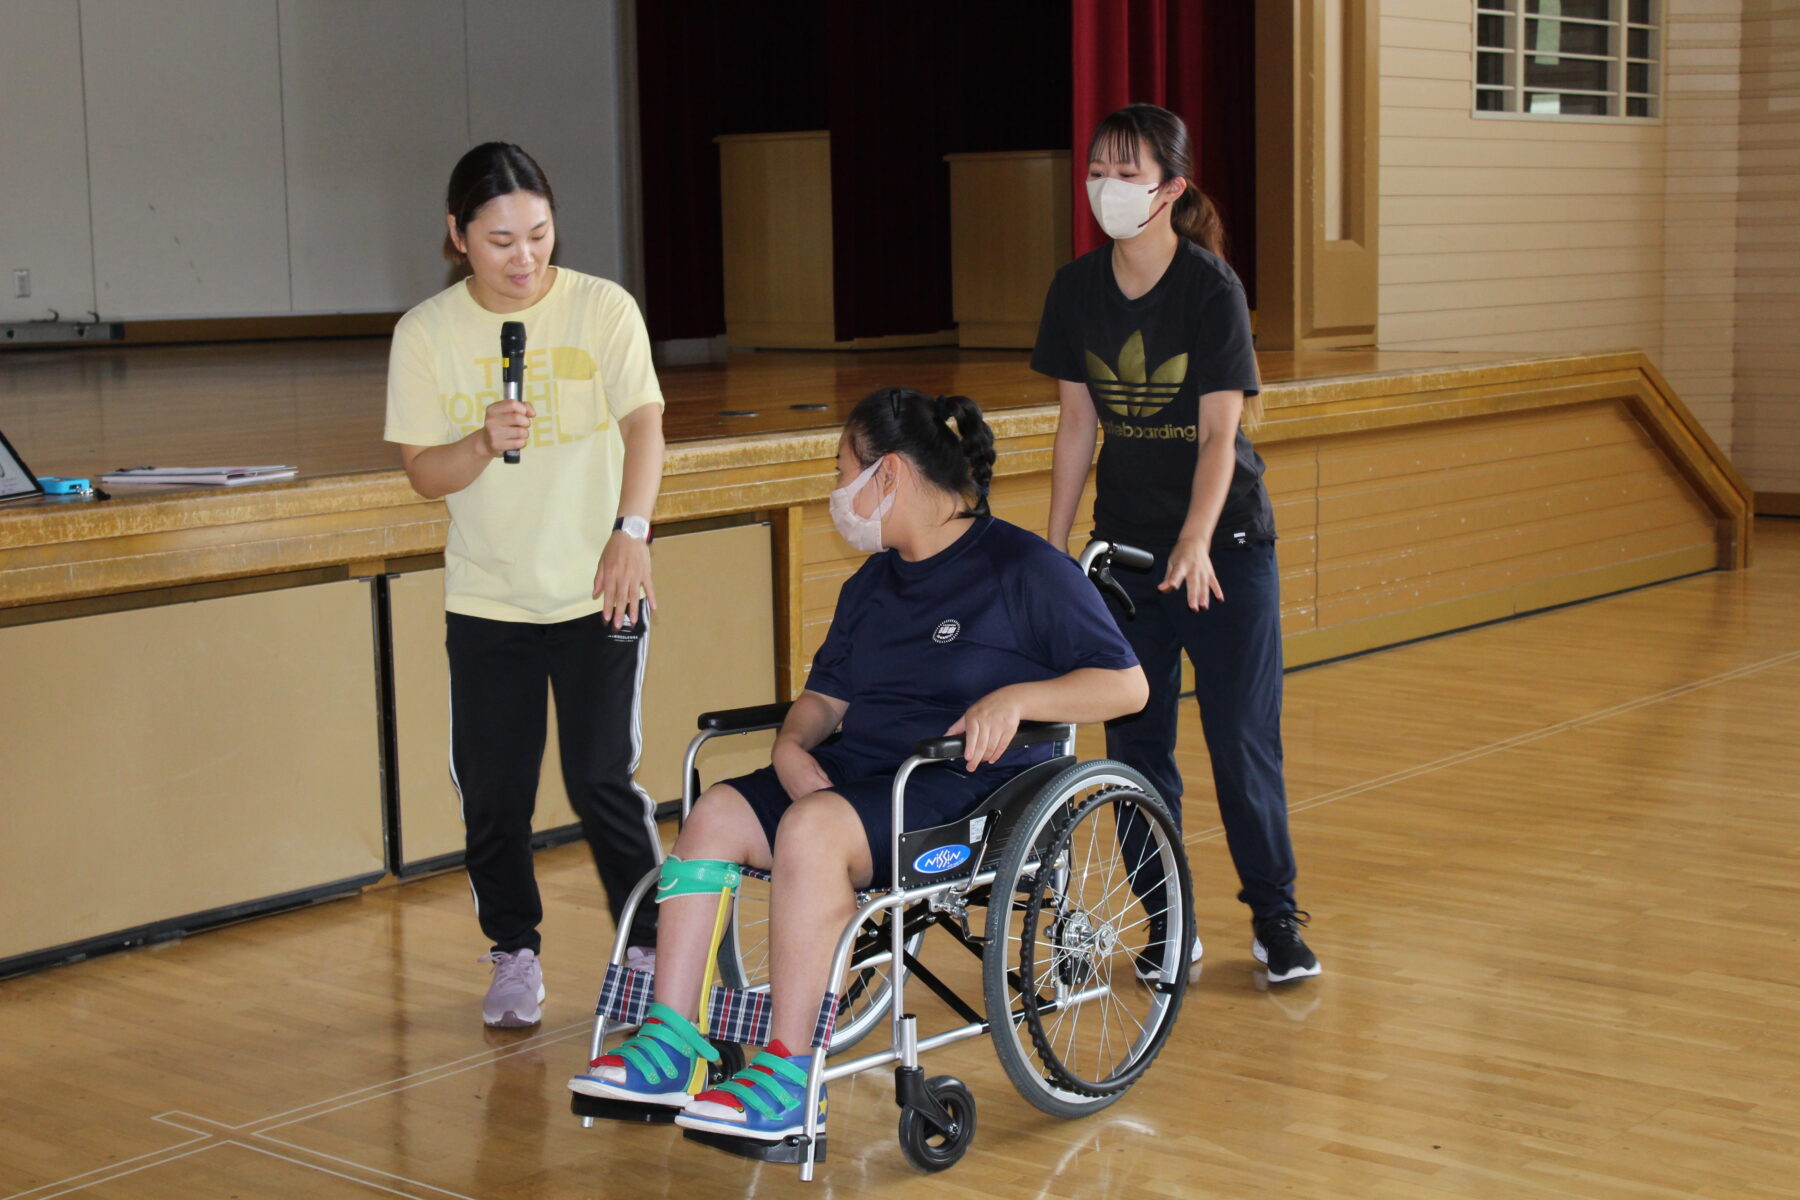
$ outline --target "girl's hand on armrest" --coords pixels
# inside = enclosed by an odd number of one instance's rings
[[[1022,717],[1020,698],[1016,687],[1011,686],[998,689],[977,701],[946,732],[945,736],[964,736],[966,771],[973,773],[984,762],[994,762],[1004,755],[1017,730]]]

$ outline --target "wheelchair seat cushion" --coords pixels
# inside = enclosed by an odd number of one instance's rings
[[[910,776],[906,790],[906,829],[921,829],[956,821],[978,807],[983,799],[1025,768],[985,765],[971,775],[960,763],[923,765]],[[868,840],[873,873],[869,888],[886,887],[891,873],[892,789],[895,771],[846,777],[845,762],[828,747],[822,747],[814,753],[833,786],[832,790],[848,801],[859,816]],[[781,817],[791,803],[773,767],[765,767],[751,774],[723,781],[742,795],[755,813],[773,849]]]

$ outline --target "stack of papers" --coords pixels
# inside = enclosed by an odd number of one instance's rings
[[[121,469],[101,476],[103,482],[111,484],[164,484],[188,486],[231,486],[293,478],[297,468],[291,465],[262,465],[254,466],[179,467],[141,467]]]

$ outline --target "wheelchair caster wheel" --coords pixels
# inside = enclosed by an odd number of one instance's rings
[[[898,1128],[898,1139],[904,1155],[913,1166],[923,1171],[934,1172],[949,1168],[961,1159],[972,1142],[976,1128],[976,1108],[973,1096],[967,1086],[953,1076],[939,1076],[926,1081],[925,1088],[928,1094],[943,1110],[948,1119],[947,1126],[942,1126],[922,1108],[903,1107]]]

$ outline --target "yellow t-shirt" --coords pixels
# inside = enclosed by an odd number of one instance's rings
[[[446,497],[452,519],[446,543],[446,607],[450,612],[501,620],[550,624],[598,612],[603,602],[590,596],[598,561],[617,514],[625,447],[617,422],[642,405],[663,403],[641,314],[629,294],[613,282],[559,267],[544,298],[523,311],[503,315],[482,309],[461,281],[410,310],[396,326],[390,351],[385,440],[424,447],[453,443],[482,426],[488,406],[503,398],[499,341],[503,322],[523,321],[527,336],[522,398],[536,410],[530,436],[516,466],[496,459],[467,487]]]

